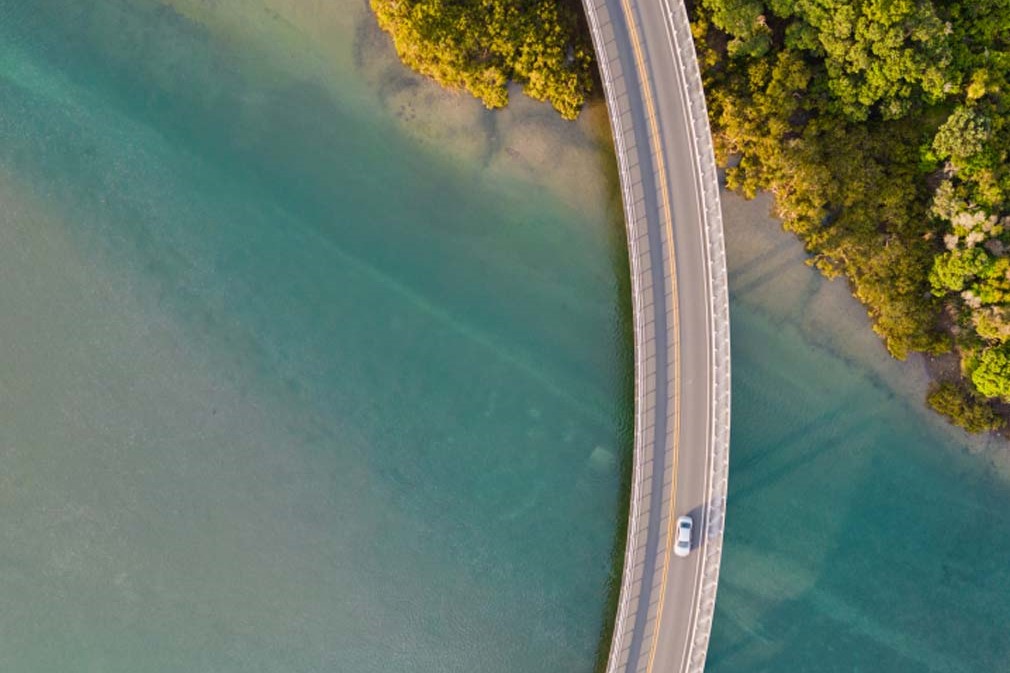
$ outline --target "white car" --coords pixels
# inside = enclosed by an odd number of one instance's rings
[[[682,516],[678,518],[676,528],[676,543],[674,549],[675,554],[679,557],[687,557],[690,551],[693,526],[693,519],[689,516]]]

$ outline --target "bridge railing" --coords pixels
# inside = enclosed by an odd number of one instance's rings
[[[637,214],[634,187],[640,182],[633,179],[629,167],[625,136],[632,129],[625,129],[622,120],[623,112],[617,104],[619,95],[616,89],[603,33],[594,0],[584,0],[583,2],[599,62],[601,77],[605,92],[618,165],[627,232],[631,271],[635,347],[634,352],[635,398],[634,443],[628,533],[619,598],[607,668],[608,673],[617,671],[619,656],[622,650],[638,548],[632,541],[639,524],[645,448],[645,388],[647,362],[645,355],[649,339],[644,326],[644,307],[647,300],[642,288],[642,258],[639,248],[639,239],[647,233],[641,229]]]
[[[712,342],[711,402],[709,464],[709,484],[706,503],[705,553],[702,559],[700,596],[688,653],[686,673],[701,673],[704,669],[714,613],[721,559],[728,486],[729,460],[731,378],[728,274],[718,179],[711,133],[700,72],[688,15],[682,1],[663,0],[666,9],[682,87],[687,101],[687,112],[691,130],[692,150],[699,182],[707,260],[710,331]]]

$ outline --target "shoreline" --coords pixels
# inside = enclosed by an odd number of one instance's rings
[[[750,200],[723,187],[721,196],[726,227],[727,251],[730,261],[731,308],[743,304],[779,324],[794,325],[811,345],[824,349],[872,379],[875,384],[901,400],[909,410],[936,432],[958,444],[963,450],[989,461],[1010,482],[1010,448],[1003,436],[991,433],[972,435],[950,423],[926,404],[925,395],[932,380],[931,371],[937,364],[924,355],[913,352],[905,362],[891,357],[880,338],[873,332],[865,307],[852,295],[846,278],[826,279],[806,262],[808,256],[800,239],[785,229],[773,213],[772,194],[762,193]]]

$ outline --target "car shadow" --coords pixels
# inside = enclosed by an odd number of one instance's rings
[[[700,547],[702,536],[702,531],[704,531],[706,522],[704,521],[705,509],[704,505],[699,504],[685,513],[691,517],[693,521],[690,550],[693,551]]]

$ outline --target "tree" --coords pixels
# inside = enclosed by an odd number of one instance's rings
[[[975,394],[955,384],[949,382],[945,382],[940,384],[932,386],[927,398],[927,402],[933,409],[947,417],[951,422],[971,432],[984,432],[998,430],[1005,426],[1005,421],[999,417],[989,403]]]
[[[713,24],[733,38],[728,45],[729,54],[759,57],[766,53],[771,45],[771,32],[764,17],[765,6],[758,0],[724,0],[717,3],[709,3],[713,10],[711,19]]]
[[[929,275],[929,279],[933,294],[937,296],[943,296],[949,292],[961,292],[965,287],[967,281],[984,272],[991,259],[983,248],[971,248],[970,249],[950,251],[935,257],[932,270]]]
[[[577,16],[568,5],[551,0],[370,0],[380,27],[391,35],[398,55],[406,65],[447,87],[465,89],[478,98],[489,108],[504,107],[508,101],[507,85],[510,80],[519,82],[530,97],[551,103],[565,118],[575,119],[592,87],[592,54],[587,35],[579,27]]]
[[[1003,343],[1010,338],[1010,306],[987,306],[973,313],[973,320],[976,333],[985,340]]]
[[[1006,94],[1010,89],[1009,0],[702,0],[694,4],[696,41],[719,160],[736,159],[726,172],[726,185],[749,196],[770,190],[784,227],[802,238],[814,266],[829,276],[845,276],[893,356],[900,358],[913,351],[936,353],[955,347],[964,359],[978,364],[977,350],[1010,346],[1010,107]],[[1002,395],[1003,371],[997,366],[1001,351],[986,352],[984,362],[965,370],[965,379],[939,394],[934,403],[977,425],[1004,408],[985,405],[981,394]],[[972,370],[981,385],[971,395]]]
[[[939,159],[950,158],[955,167],[964,167],[969,159],[981,152],[984,148],[989,135],[989,121],[975,110],[964,106],[960,106],[955,109],[944,123],[938,130],[932,144],[933,149]]]
[[[978,391],[987,397],[999,398],[1010,402],[1010,349],[1005,346],[985,349],[979,357],[977,366],[971,374],[971,379]]]

